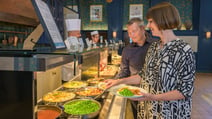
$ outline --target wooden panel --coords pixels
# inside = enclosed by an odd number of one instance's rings
[[[21,24],[32,26],[36,26],[39,24],[39,20],[38,22],[36,19],[34,19],[27,17],[16,15],[15,14],[3,13],[0,12],[0,21],[12,23]]]
[[[39,21],[33,6],[32,5],[31,0],[1,0],[0,3],[0,21],[15,23],[29,25],[33,25],[34,27],[36,23],[37,26],[38,21]]]

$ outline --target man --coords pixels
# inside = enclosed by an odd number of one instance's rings
[[[65,43],[67,47],[67,48],[70,52],[74,52],[78,51],[80,44],[79,38],[81,37],[80,29],[81,27],[81,20],[79,19],[66,19],[65,21],[66,25],[66,29],[68,33],[67,38],[65,41]],[[65,82],[71,80],[69,79],[73,79],[74,75],[74,64],[75,66],[74,62],[72,62],[67,64],[63,66],[62,67],[62,81]],[[78,70],[77,72],[79,72]]]
[[[127,24],[127,31],[129,36],[132,41],[132,43],[125,47],[122,52],[122,56],[120,70],[118,74],[117,74],[115,78],[117,79],[131,76],[137,74],[142,68],[144,64],[145,60],[145,58],[148,48],[154,40],[151,37],[150,39],[150,35],[145,31],[144,21],[139,18],[133,18],[129,20]],[[132,102],[131,102],[134,115],[135,119],[137,116],[137,112],[136,110],[138,102],[136,101]]]
[[[98,31],[95,31],[91,32],[92,45],[93,44],[97,44],[99,41],[99,37],[100,39]]]
[[[144,64],[144,61],[146,53],[150,44],[154,41],[150,36],[145,30],[144,22],[139,18],[133,18],[129,20],[127,24],[127,28],[128,34],[129,36],[132,41],[132,43],[125,47],[122,52],[122,57],[120,69],[119,73],[117,74],[115,78],[118,79],[118,78],[122,78],[137,74],[142,68]]]
[[[81,26],[81,20],[79,19],[66,19],[65,22],[66,22],[66,26],[68,34],[67,39],[65,41],[66,47],[67,45],[67,49],[73,52],[77,51],[79,47],[80,43],[78,39],[79,38],[81,37],[81,32],[80,34]]]

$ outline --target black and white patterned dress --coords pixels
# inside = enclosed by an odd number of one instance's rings
[[[174,90],[177,90],[185,96],[185,99],[172,101],[147,101],[141,102],[138,106],[138,118],[141,119],[187,119],[191,118],[192,98],[192,94],[194,89],[193,85],[195,77],[195,69],[196,67],[194,54],[190,46],[182,40],[178,39],[167,43],[162,49],[159,48],[160,42],[155,42],[150,46],[145,60],[146,62],[143,69],[139,74],[143,79],[141,83],[141,87],[147,90],[152,94],[158,94],[163,93]]]

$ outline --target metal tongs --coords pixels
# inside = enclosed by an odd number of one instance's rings
[[[94,99],[96,99],[103,95],[106,91],[108,91],[109,88],[105,89],[104,88],[103,92],[93,98]]]

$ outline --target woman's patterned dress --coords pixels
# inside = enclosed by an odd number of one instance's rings
[[[167,43],[161,50],[160,47],[160,42],[156,42],[152,44],[149,48],[145,61],[145,65],[143,69],[139,74],[143,79],[141,82],[141,87],[147,90],[152,94],[158,94],[163,93],[174,90],[177,90],[185,96],[185,99],[180,100],[168,101],[142,101],[138,106],[138,119],[187,119],[191,118],[192,98],[192,94],[194,89],[195,69],[196,67],[194,54],[190,46],[182,40],[177,39]]]

